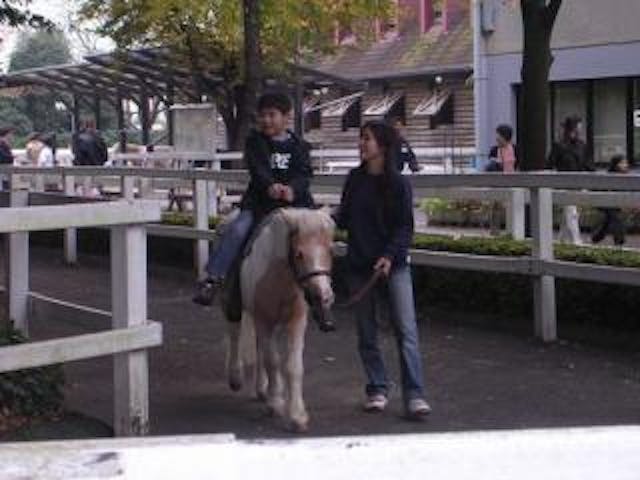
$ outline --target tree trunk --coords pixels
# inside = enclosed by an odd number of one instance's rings
[[[260,28],[260,0],[243,0],[244,24],[244,56],[245,60],[244,71],[244,80],[239,102],[237,106],[237,131],[233,148],[242,148],[245,139],[254,122],[255,114],[257,107],[257,100],[262,88],[263,78],[263,61],[261,51]]]
[[[521,130],[521,137],[519,141],[521,148],[521,168],[527,171],[544,169],[546,161],[548,130],[547,124],[549,104],[549,75],[552,62],[551,45],[551,36],[556,17],[563,0],[552,0],[549,4],[544,0],[521,0],[523,21],[524,41],[522,75],[522,95],[520,108]]]

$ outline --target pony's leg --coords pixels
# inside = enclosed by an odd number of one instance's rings
[[[256,337],[256,349],[257,353],[256,358],[256,363],[254,371],[254,381],[256,398],[261,401],[266,401],[268,392],[268,378],[265,363],[264,349],[259,344],[259,343]]]
[[[255,389],[253,393],[257,400],[266,401],[267,397],[268,380],[265,368],[264,355],[264,350],[258,340],[256,333],[255,321],[252,315],[244,311],[242,322],[242,332],[240,338],[240,349],[245,371],[248,375],[247,380]]]
[[[241,328],[242,324],[237,322],[228,322],[227,356],[227,375],[229,387],[234,391],[240,391],[243,385],[243,366],[242,357],[240,354],[240,344]]]
[[[258,347],[262,354],[268,380],[267,393],[267,404],[271,413],[280,416],[284,416],[284,406],[285,408],[283,381],[282,380],[280,356],[278,350],[276,330],[274,327],[266,327],[258,322],[256,322],[256,327]]]
[[[296,315],[290,322],[288,326],[288,336],[287,340],[288,344],[287,361],[287,388],[288,392],[287,419],[289,425],[294,431],[301,432],[307,431],[308,428],[309,418],[303,399],[303,382],[304,368],[303,361],[304,339],[307,326],[307,316],[306,315]]]

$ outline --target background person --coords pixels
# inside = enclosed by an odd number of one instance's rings
[[[496,145],[493,146],[489,154],[489,164],[486,170],[494,172],[514,173],[518,168],[518,151],[516,146],[512,143],[513,135],[513,129],[510,125],[503,124],[496,127]]]
[[[511,126],[504,124],[496,127],[496,145],[493,146],[489,154],[489,163],[486,169],[487,172],[495,172],[512,173],[516,171],[518,167],[518,151],[516,146],[512,143],[513,135],[513,130]],[[491,235],[498,235],[502,229],[501,220],[501,214],[504,210],[504,206],[499,202],[492,202],[489,215],[490,231]]]
[[[12,152],[13,134],[13,128],[9,127],[0,127],[0,164],[6,164],[13,165],[14,161],[14,157]]]
[[[578,116],[569,116],[563,121],[561,140],[553,145],[548,161],[548,166],[559,172],[594,172],[593,157],[586,144],[580,137],[582,122]],[[579,221],[579,211],[576,205],[569,205],[564,207],[561,222],[559,240],[563,242],[567,241],[575,245],[582,245],[583,241],[581,235]]]
[[[625,242],[625,228],[623,220],[621,217],[621,208],[602,208],[598,210],[604,215],[601,221],[595,228],[592,237],[593,243],[600,243],[608,234],[612,233],[615,245],[622,246]],[[617,155],[611,158],[608,173],[627,174],[629,171],[629,164],[627,158],[622,155]]]
[[[404,137],[402,134],[403,128],[403,121],[399,118],[394,118],[391,123],[396,132],[398,139],[397,147],[395,157],[395,162],[399,172],[403,172],[406,164],[412,173],[416,173],[422,170],[422,168],[419,164],[416,156],[408,141]]]

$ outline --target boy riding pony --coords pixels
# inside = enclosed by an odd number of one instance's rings
[[[310,145],[287,129],[291,117],[292,103],[288,96],[282,93],[267,93],[258,100],[258,129],[251,132],[246,141],[244,156],[250,176],[249,185],[242,199],[238,217],[230,223],[220,239],[217,249],[211,254],[207,267],[208,278],[198,284],[198,290],[193,299],[195,303],[206,306],[211,305],[247,240],[254,225],[258,224],[266,215],[275,209],[285,207],[295,207],[310,208],[314,206],[313,199],[309,191],[310,180],[313,174],[310,159]]]

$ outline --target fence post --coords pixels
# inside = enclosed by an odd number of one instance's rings
[[[35,174],[33,177],[34,188],[33,186],[34,191],[40,193],[45,192],[45,175],[41,174]]]
[[[14,328],[28,337],[28,306],[29,284],[29,232],[19,232],[7,234],[8,240],[6,244],[7,252],[7,270],[6,268],[8,303],[8,317]],[[17,190],[15,182],[18,176],[10,176],[10,207],[23,207],[28,206],[29,196],[29,190]]]
[[[77,263],[77,229],[73,228],[69,228],[64,230],[64,257],[66,263],[72,265]],[[63,189],[65,196],[76,196],[75,181],[75,176],[65,174],[63,177]]]
[[[139,196],[142,200],[142,198],[149,198],[153,192],[153,182],[152,184],[153,179],[141,176],[139,178]]]
[[[89,176],[84,176],[83,179],[83,196],[87,197],[91,196],[93,188],[93,177]]]
[[[207,181],[205,180],[196,179],[193,183],[194,224],[197,230],[207,230],[209,227],[208,217],[209,213]],[[198,278],[202,279],[206,277],[206,273],[205,268],[208,260],[209,252],[209,242],[206,240],[195,240],[195,266]]]
[[[509,189],[509,200],[507,203],[507,217],[506,221],[507,225],[507,230],[512,237],[516,240],[525,240],[525,191],[522,189]]]
[[[531,193],[531,208],[533,243],[533,261],[553,260],[554,256],[553,245],[553,209],[552,190],[545,188],[532,188]],[[536,336],[546,342],[551,342],[557,339],[556,299],[555,284],[555,277],[547,275],[541,275],[534,278],[534,328]]]
[[[146,231],[144,226],[136,225],[111,227],[111,277],[112,299],[112,325],[114,330],[147,324],[147,258]],[[144,435],[148,433],[149,412],[148,397],[148,359],[146,350],[131,352],[114,355],[114,428],[116,436],[125,436]]]
[[[134,190],[135,184],[135,177],[129,176],[122,176],[120,180],[121,184],[121,197],[126,200],[133,201],[135,194]]]

